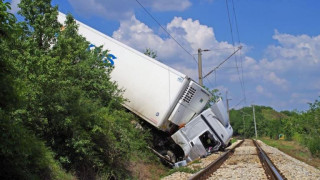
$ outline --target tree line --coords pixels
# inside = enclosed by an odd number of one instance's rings
[[[110,81],[110,74],[113,68],[101,59],[109,53],[100,47],[88,51],[89,42],[77,33],[78,28],[72,16],[68,14],[63,31],[62,26],[57,20],[58,6],[51,6],[51,0],[21,0],[18,14],[24,18],[18,22],[15,16],[9,12],[10,3],[0,0],[0,7],[0,111],[0,179],[74,179],[75,175],[78,179],[115,178],[121,179],[129,176],[126,170],[126,162],[133,158],[144,158],[147,152],[146,147],[150,135],[135,128],[136,117],[126,111],[120,104],[125,101],[121,96],[122,92],[114,82]]]
[[[273,108],[264,106],[255,106],[255,111],[256,121],[258,132],[258,136],[262,137],[265,136],[274,139],[279,139],[279,136],[284,136],[285,140],[292,140],[296,141],[305,146],[309,149],[313,156],[320,157],[320,96],[319,100],[315,100],[313,103],[309,103],[309,109],[301,112],[297,111],[286,111],[276,112]],[[230,118],[231,124],[234,130],[234,136],[241,136],[246,138],[255,137],[255,134],[253,118],[253,111],[252,107],[245,107],[238,110],[231,109],[230,114]]]

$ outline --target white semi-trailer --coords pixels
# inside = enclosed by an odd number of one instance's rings
[[[111,73],[111,80],[116,82],[120,88],[124,89],[123,97],[128,100],[123,105],[128,109],[143,119],[156,128],[154,135],[154,148],[165,157],[172,162],[184,160],[191,161],[197,158],[207,155],[208,151],[224,148],[228,145],[233,132],[226,110],[221,99],[209,108],[204,110],[204,108],[211,97],[210,93],[194,81],[184,74],[148,56],[78,21],[76,21],[79,26],[79,34],[86,38],[91,43],[89,47],[103,46],[104,50],[108,50],[108,61],[115,67]],[[63,24],[66,19],[66,15],[59,12],[58,21]]]

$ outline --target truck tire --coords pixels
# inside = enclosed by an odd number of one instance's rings
[[[161,154],[162,155],[172,162],[172,163],[176,163],[176,157],[174,153],[170,150],[164,150],[160,152]]]

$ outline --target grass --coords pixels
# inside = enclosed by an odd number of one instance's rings
[[[156,180],[165,175],[170,169],[162,165],[160,161],[148,162],[146,162],[142,160],[140,160],[133,162],[129,162],[127,168],[130,173],[130,176],[134,179],[145,179]]]
[[[201,160],[199,159],[195,160],[190,164],[196,164],[201,163]]]
[[[232,138],[230,142],[231,142],[231,144],[235,143],[238,139],[234,138]]]
[[[287,154],[297,159],[306,163],[319,169],[320,169],[320,158],[313,158],[309,150],[305,147],[294,141],[279,140],[275,140],[267,138],[263,137],[265,138],[258,138],[266,144],[270,146],[274,147]]]
[[[200,165],[199,166],[195,165],[195,166],[192,167],[194,168],[186,167],[181,167],[170,169],[169,168],[168,172],[162,175],[161,174],[161,178],[166,177],[164,176],[168,176],[177,172],[183,172],[193,174],[197,172],[202,169]],[[201,160],[199,159],[197,160],[196,160],[188,164],[189,165],[193,164],[197,164],[201,163]]]

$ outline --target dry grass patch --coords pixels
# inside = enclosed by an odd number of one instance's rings
[[[159,162],[160,163],[153,162],[149,162],[137,161],[135,162],[130,162],[127,168],[131,175],[134,179],[145,180],[145,179],[152,180],[160,179],[160,177],[167,173],[169,169],[164,166]]]

